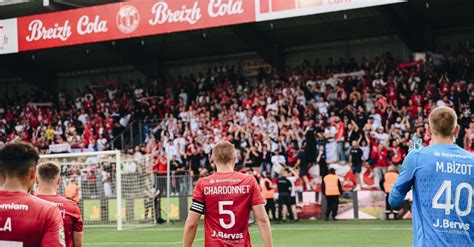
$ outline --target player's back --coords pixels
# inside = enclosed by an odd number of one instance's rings
[[[473,173],[474,155],[464,150],[456,145],[436,144],[422,149],[413,151],[408,158],[415,162],[414,178],[413,209],[414,246],[474,246],[474,232],[472,229],[474,221],[474,215],[472,211],[472,206],[474,178]]]
[[[64,236],[62,222],[60,215],[59,209],[51,203],[35,197],[23,192],[14,192],[0,191],[0,246],[19,247],[28,247],[49,246],[53,247],[60,246],[64,246]]]
[[[204,212],[205,236],[205,246],[251,246],[250,241],[250,236],[248,231],[248,227],[250,212],[252,206],[264,203],[263,199],[259,190],[259,187],[254,177],[236,172],[230,172],[226,173],[217,173],[199,180],[194,191],[192,210],[200,213]]]
[[[37,197],[50,202],[57,206],[59,208],[64,224],[65,237],[66,243],[66,247],[74,247],[73,236],[73,231],[78,232],[82,232],[83,228],[82,218],[81,215],[80,210],[77,204],[73,201],[64,197],[57,195],[37,195]]]

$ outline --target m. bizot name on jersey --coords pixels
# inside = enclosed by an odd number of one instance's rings
[[[460,163],[455,161],[445,162],[436,161],[436,172],[446,173],[464,175],[471,175],[472,168],[473,164]]]
[[[471,230],[470,229],[470,224],[468,223],[461,222],[455,221],[451,221],[447,219],[442,219],[444,220],[439,219],[435,219],[437,220],[433,223],[433,226],[440,229],[447,230],[453,233],[460,232],[460,233]]]

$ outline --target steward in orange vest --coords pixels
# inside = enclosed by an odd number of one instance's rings
[[[335,175],[335,169],[331,168],[328,175],[323,178],[322,186],[322,190],[323,194],[326,198],[327,204],[325,212],[325,220],[329,220],[329,216],[331,215],[333,220],[336,220],[337,210],[338,212],[339,197],[343,192],[341,183],[337,175]]]
[[[264,175],[265,175],[264,179],[260,179],[260,185],[262,193],[263,198],[266,200],[265,209],[268,215],[270,215],[269,212],[270,211],[272,215],[272,219],[274,220],[278,219],[276,218],[275,199],[274,201],[275,193],[275,186],[273,182],[270,178],[270,172],[266,171]]]
[[[384,175],[380,182],[380,188],[385,192],[386,196],[386,218],[390,220],[390,215],[393,214],[394,215],[393,219],[398,219],[398,211],[391,208],[391,207],[388,201],[389,195],[395,182],[399,175],[394,166],[390,166],[387,171]]]

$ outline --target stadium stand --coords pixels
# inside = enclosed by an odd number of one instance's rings
[[[118,83],[97,87],[88,87],[69,96],[62,92],[41,92],[15,99],[4,99],[0,108],[0,144],[18,139],[34,144],[43,153],[86,151],[98,151],[110,149],[114,138],[127,128],[130,122],[137,120],[150,126],[143,144],[124,151],[139,158],[146,153],[154,157],[153,171],[158,177],[166,173],[166,154],[171,160],[171,170],[176,174],[184,174],[188,172],[195,177],[204,176],[213,171],[209,155],[214,143],[225,139],[234,143],[238,151],[238,167],[262,172],[279,163],[298,168],[302,177],[324,175],[330,163],[347,164],[353,140],[359,142],[363,151],[363,165],[378,180],[389,165],[400,165],[410,146],[420,142],[427,144],[430,139],[425,130],[428,113],[436,106],[451,106],[458,112],[461,130],[456,143],[468,150],[474,151],[474,119],[472,113],[474,92],[472,63],[474,59],[472,51],[458,50],[436,60],[428,54],[425,62],[413,60],[398,61],[388,52],[370,61],[364,58],[336,61],[330,60],[326,63],[304,61],[301,65],[270,73],[260,72],[255,83],[251,83],[242,74],[238,64],[212,68],[196,76],[184,77],[156,85],[138,82]],[[305,178],[301,187],[307,191],[317,188]],[[344,188],[350,190],[356,187],[355,181]],[[310,170],[314,165],[319,165],[320,171]]]

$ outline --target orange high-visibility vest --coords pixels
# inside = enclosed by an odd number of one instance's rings
[[[326,196],[339,196],[340,194],[339,188],[338,185],[339,179],[337,175],[331,174],[329,174],[324,177],[325,188],[325,192]]]
[[[395,182],[399,175],[398,173],[394,172],[386,172],[384,176],[384,189],[386,193],[390,193],[391,190]]]
[[[79,202],[80,200],[79,189],[76,183],[74,182],[70,182],[65,188],[65,189],[64,193],[65,197],[69,198],[75,201],[75,202]]]
[[[273,182],[270,179],[266,178],[263,181],[262,185],[261,183],[262,194],[263,198],[268,199],[273,199],[274,197],[275,191]],[[269,190],[266,188],[265,183],[266,182],[268,182],[271,189]]]

